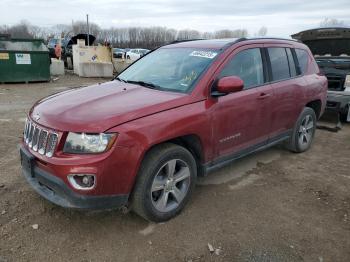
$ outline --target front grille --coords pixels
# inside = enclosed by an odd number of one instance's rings
[[[44,153],[45,155],[47,140],[48,136],[48,132],[44,130],[42,130],[39,136],[38,145],[38,152],[43,155]]]
[[[31,120],[27,119],[25,124],[24,137],[24,141],[28,146],[28,147],[42,155],[46,155],[48,157],[52,157],[54,153],[57,143],[58,139],[58,135],[54,132],[52,131],[46,130],[32,122]]]

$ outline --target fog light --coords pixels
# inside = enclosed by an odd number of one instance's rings
[[[95,175],[89,174],[72,174],[68,175],[68,180],[75,189],[84,190],[90,190],[94,188],[96,182]]]

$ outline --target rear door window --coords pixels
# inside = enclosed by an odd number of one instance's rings
[[[237,54],[229,61],[221,72],[219,77],[232,76],[238,76],[243,80],[244,84],[244,89],[253,88],[251,87],[262,85],[264,82],[264,76],[262,58],[260,48],[254,48],[250,49],[244,50]]]
[[[300,69],[301,74],[305,74],[307,70],[309,57],[308,52],[302,49],[295,49],[295,51],[298,61]]]
[[[271,64],[272,78],[273,82],[274,81],[282,80],[290,78],[290,73],[289,64],[287,56],[286,49],[277,47],[278,48],[267,48]]]

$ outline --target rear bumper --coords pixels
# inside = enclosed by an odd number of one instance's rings
[[[35,165],[34,156],[21,145],[20,150],[22,166],[22,173],[28,182],[36,192],[46,199],[55,204],[66,208],[85,209],[90,209],[94,210],[101,209],[112,209],[119,208],[127,204],[129,195],[88,196],[79,194],[73,191],[59,178],[51,174]],[[24,167],[23,161],[30,161],[30,169]]]

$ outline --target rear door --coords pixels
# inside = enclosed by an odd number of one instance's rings
[[[273,98],[272,89],[270,85],[266,83],[266,73],[264,70],[263,54],[261,50],[262,45],[249,45],[238,48],[234,51],[220,70],[216,78],[218,79],[227,76],[239,76],[244,82],[244,89],[239,92],[229,94],[218,98],[213,108],[214,136],[214,144],[216,144],[216,156],[229,156],[244,149],[263,144],[267,141],[270,129],[271,119],[270,104]]]
[[[269,74],[270,82],[274,95],[270,105],[271,115],[271,124],[270,139],[276,139],[287,134],[291,131],[300,113],[300,106],[297,101],[303,101],[302,94],[302,88],[307,84],[302,77],[297,76],[297,69],[291,48],[287,45],[266,44],[264,45],[269,67]]]

